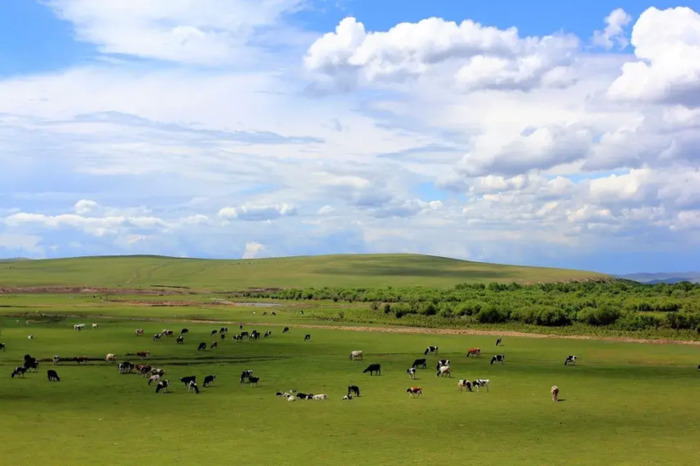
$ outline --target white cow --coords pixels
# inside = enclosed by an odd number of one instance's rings
[[[84,329],[85,328],[85,324],[83,323],[79,324],[74,324],[74,329],[79,331]]]
[[[112,353],[110,353],[106,355],[105,361],[109,363],[110,362],[116,362],[116,355]]]
[[[363,352],[360,350],[355,350],[350,353],[350,358],[351,360],[358,359],[363,359]]]
[[[319,394],[317,395],[313,395],[311,399],[314,400],[324,400],[328,398],[329,397],[325,394]]]
[[[91,326],[93,329],[97,329],[99,326],[99,324],[97,323],[92,323]]]

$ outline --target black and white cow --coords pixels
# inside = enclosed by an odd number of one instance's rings
[[[355,396],[360,397],[360,389],[358,386],[354,385],[351,385],[347,387],[348,389],[348,396],[352,397],[353,392]]]
[[[193,393],[198,394],[199,392],[199,390],[197,384],[193,379],[188,385],[188,391],[192,391]]]
[[[23,366],[17,366],[12,373],[11,376],[13,378],[16,376],[21,376],[23,377],[26,371],[26,368]]]
[[[240,383],[242,383],[249,379],[252,374],[253,374],[253,370],[243,370],[240,376]]]
[[[162,336],[162,334],[160,333],[155,333],[152,338],[154,342],[160,340]]]
[[[218,343],[216,341],[212,343],[211,342],[210,349],[216,349],[218,347]]]
[[[150,386],[153,382],[159,382],[161,378],[160,374],[154,374],[149,377],[148,385]]]
[[[266,331],[264,335],[264,338],[270,337],[272,332],[273,331]]]
[[[55,381],[59,382],[61,380],[60,379],[56,371],[54,370],[49,370],[47,371],[48,381],[50,382]]]
[[[577,357],[576,355],[568,355],[566,359],[564,365],[576,365]]]
[[[411,367],[416,368],[417,368],[420,366],[424,369],[428,368],[427,367],[426,359],[424,358],[420,358],[422,359],[415,359]]]
[[[206,350],[207,346],[206,342],[201,342],[198,346],[197,352],[198,351],[202,351]]]
[[[502,342],[502,338],[499,337],[496,341],[496,346],[499,346]]]
[[[446,377],[451,377],[451,373],[450,368],[449,366],[440,366],[436,374],[437,377],[443,376],[442,377],[448,376]]]
[[[52,359],[54,365],[58,365],[61,359],[59,355],[54,355]]]
[[[211,331],[211,336],[216,335],[218,332],[216,329]]]
[[[222,332],[220,332],[220,339],[223,340],[226,338],[226,333]]]
[[[238,341],[242,341],[243,337],[243,336],[239,334],[240,335],[234,335],[232,338],[233,340]]]
[[[371,364],[362,372],[365,373],[369,372],[372,377],[376,371],[377,375],[381,375],[381,365],[379,364]]]
[[[310,341],[311,337],[311,335],[310,334],[306,334],[304,340],[305,341]]]
[[[490,379],[477,379],[472,382],[472,386],[477,389],[476,390],[478,393],[480,387],[485,387],[488,393],[490,385]]]
[[[415,379],[416,377],[416,368],[414,367],[412,367],[406,370],[407,373],[411,379]]]
[[[4,343],[0,343],[0,350],[5,351],[6,347]]]
[[[249,376],[248,379],[249,383],[250,381],[251,386],[254,385],[258,386],[257,385],[260,379],[259,377]]]
[[[162,390],[166,391],[164,392],[169,392],[169,384],[168,380],[162,380],[160,381],[159,381],[156,387],[156,393],[158,393]]]
[[[196,384],[196,376],[192,375],[194,376],[188,376],[180,378],[180,380],[187,388],[191,382],[195,382]]]
[[[493,356],[490,362],[491,365],[495,364],[493,363],[496,362],[501,362],[503,365],[505,357],[503,354],[497,354]]]
[[[442,359],[437,361],[436,370],[440,370],[441,367],[446,366],[450,367],[450,360],[446,359]]]
[[[434,353],[438,354],[438,346],[429,346],[425,349],[424,354],[425,355],[426,355],[430,353]]]
[[[214,375],[207,375],[204,379],[203,383],[203,387],[208,387],[208,385],[214,382],[216,378],[216,376]]]
[[[183,344],[184,342],[184,336],[181,335],[176,338],[176,343],[179,344]]]
[[[134,370],[135,366],[134,364],[128,361],[123,361],[125,362],[120,363],[118,367],[119,372],[123,374],[126,373],[130,373]]]
[[[466,389],[471,392],[472,390],[472,385],[470,381],[465,379],[460,379],[458,382],[458,387],[459,391]]]

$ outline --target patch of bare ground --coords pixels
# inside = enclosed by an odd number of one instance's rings
[[[37,286],[33,287],[0,287],[0,294],[82,294],[105,295],[153,295],[157,296],[185,294],[185,291],[159,289],[155,290],[147,289],[132,289],[110,288],[88,287],[45,286]]]

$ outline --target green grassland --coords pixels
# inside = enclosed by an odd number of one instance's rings
[[[148,288],[165,290],[169,287],[185,287],[197,290],[238,290],[260,287],[321,287],[325,286],[350,287],[415,286],[449,287],[466,282],[510,282],[527,283],[603,279],[608,277],[598,273],[564,269],[514,266],[474,262],[423,255],[397,254],[374,254],[370,255],[344,255],[297,257],[245,260],[221,260],[187,259],[153,256],[120,256],[8,262],[0,263],[0,287],[53,286],[79,286],[120,288]]]
[[[142,312],[164,322],[136,320],[119,315],[118,309],[94,309],[88,299],[79,319],[64,319],[42,306],[32,319],[0,316],[0,340],[8,346],[0,356],[0,402],[3,464],[206,464],[228,464],[239,461],[254,464],[449,464],[470,460],[482,464],[696,464],[700,453],[700,370],[700,348],[689,345],[658,345],[603,341],[504,337],[504,347],[495,348],[493,336],[361,332],[299,327],[293,311],[283,311],[256,329],[273,331],[272,337],[255,342],[219,341],[219,349],[196,352],[199,341],[214,342],[209,332],[222,324],[173,322],[194,309],[157,307]],[[121,375],[102,359],[108,351],[137,362],[133,352],[151,350],[150,364],[165,369],[172,393],[156,394],[139,375]],[[49,384],[45,375],[52,362],[42,361],[39,372],[12,379],[9,374],[26,353],[48,361],[54,353],[66,357],[85,355],[96,359],[83,366],[68,361],[56,367],[62,381]],[[419,370],[419,379],[411,382],[404,371],[427,345],[440,345],[440,357],[452,360],[453,379],[437,378],[433,370],[437,356],[428,356],[428,370]],[[262,320],[260,308],[239,306],[208,311],[235,323]],[[200,382],[206,374],[216,374],[216,384],[194,396],[176,381],[182,376],[197,375]],[[460,393],[457,389],[457,378],[491,378],[491,392]],[[330,395],[328,400],[287,402],[273,394],[290,389]],[[181,326],[190,328],[184,345],[176,345],[174,336],[155,343],[149,336],[167,327],[179,332]],[[239,383],[238,376],[243,369],[252,369],[262,380],[257,388]],[[341,401],[348,384],[360,385],[362,396],[351,401]],[[382,363],[383,375],[371,377],[361,372],[368,363]],[[72,323],[98,321],[101,328],[75,332]],[[411,385],[423,386],[424,397],[411,399],[404,390]],[[505,365],[489,365],[489,355],[499,351],[507,356]],[[553,403],[548,392],[552,384],[560,386],[562,402]],[[356,348],[365,351],[365,361],[350,361],[347,354]],[[466,348],[481,346],[482,358],[465,358]],[[567,354],[579,355],[576,368],[562,365]],[[56,311],[77,309],[57,302]],[[145,328],[146,336],[135,337],[136,327]],[[313,335],[310,343],[302,340],[306,333]],[[281,334],[284,325],[292,327],[288,334]],[[228,324],[232,335],[239,327]]]

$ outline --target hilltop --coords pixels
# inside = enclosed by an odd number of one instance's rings
[[[217,291],[240,290],[253,288],[318,287],[366,287],[411,286],[451,287],[459,283],[515,282],[524,283],[574,281],[611,278],[606,275],[593,272],[563,269],[506,265],[474,262],[433,256],[406,254],[360,254],[229,260],[175,258],[159,256],[108,256],[5,262],[0,264],[0,288],[35,287],[90,287],[139,289],[186,288]]]

